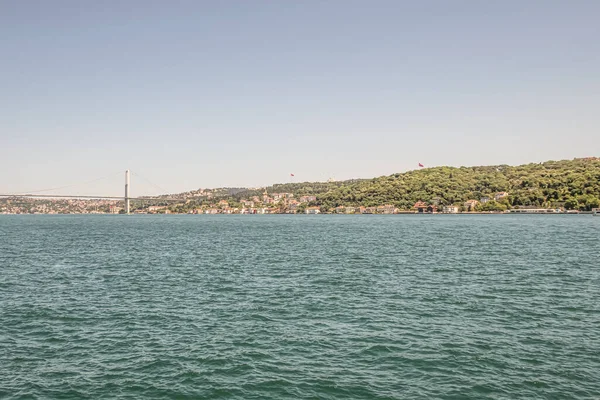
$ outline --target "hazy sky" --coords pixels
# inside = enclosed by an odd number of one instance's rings
[[[128,168],[171,192],[218,186],[254,186],[288,181],[291,172],[297,181],[379,176],[414,169],[419,161],[427,166],[509,164],[600,155],[600,1],[506,1],[349,1],[184,1],[0,0],[0,193],[28,191],[83,182],[110,175],[108,179],[60,191],[78,194],[122,194],[122,171]],[[161,192],[133,176],[132,193],[138,195]]]

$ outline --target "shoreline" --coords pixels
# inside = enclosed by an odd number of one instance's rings
[[[441,215],[452,216],[485,215],[529,215],[562,216],[593,215],[593,211],[581,211],[577,213],[547,213],[507,212],[474,212],[452,213],[427,213],[401,212],[390,214],[375,214],[371,213],[355,214],[321,213],[316,214],[296,213],[275,213],[261,214],[221,213],[211,214],[199,213],[195,214],[185,213],[131,213],[130,215],[160,215],[164,216],[168,215],[211,216],[228,216],[255,215],[259,216],[270,215],[284,215],[288,216],[311,215],[324,215],[347,216],[375,216],[414,215]],[[127,215],[129,214],[99,213],[0,213],[0,216],[15,216],[19,215],[38,216],[44,215],[61,216],[85,215],[86,216],[110,216],[108,215],[116,216]]]

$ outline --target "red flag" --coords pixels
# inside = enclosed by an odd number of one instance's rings
[[[418,163],[419,167],[424,167],[424,165],[420,163],[419,164]]]
[[[292,173],[289,175],[292,177],[296,176]]]

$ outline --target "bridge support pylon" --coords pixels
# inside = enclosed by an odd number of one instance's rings
[[[129,197],[130,177],[130,171],[126,169],[125,174],[125,195],[124,199],[125,203],[125,210],[126,214],[130,214],[130,201]]]

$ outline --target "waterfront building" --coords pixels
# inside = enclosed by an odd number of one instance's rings
[[[464,204],[465,209],[468,211],[475,211],[476,206],[479,204],[479,201],[475,200],[467,200]]]
[[[418,201],[414,204],[413,209],[415,209],[417,213],[421,213],[426,212],[427,208],[427,204],[425,202],[421,201]]]
[[[383,214],[391,214],[395,213],[395,208],[393,205],[388,204],[388,205],[377,206],[377,212]]]
[[[460,209],[460,207],[455,205],[445,205],[447,206],[443,206],[442,213],[450,214],[454,214],[459,213]]]
[[[422,201],[417,201],[413,207],[416,213],[436,213],[437,211],[437,206],[433,205],[429,205],[426,203]]]

